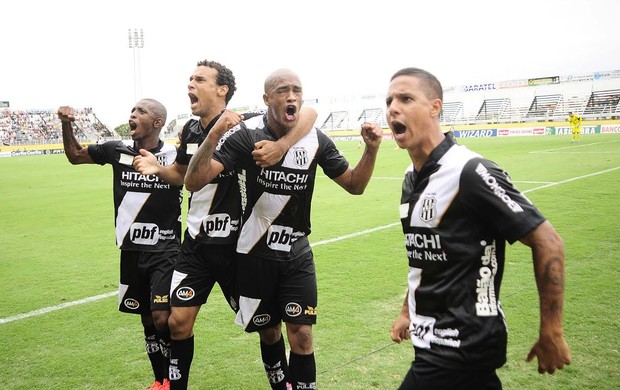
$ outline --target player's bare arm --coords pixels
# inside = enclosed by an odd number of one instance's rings
[[[77,140],[73,132],[73,127],[72,123],[75,119],[74,111],[72,107],[66,106],[61,106],[57,112],[58,116],[62,123],[62,135],[65,154],[70,163],[75,165],[77,164],[94,163],[88,152],[88,148],[81,145]]]
[[[383,131],[379,125],[375,123],[363,123],[361,127],[361,134],[366,146],[361,158],[355,168],[350,168],[341,175],[333,180],[350,193],[355,195],[359,195],[363,193],[366,187],[369,182],[373,172],[379,148],[383,135]]]
[[[187,169],[187,165],[182,165],[176,162],[168,166],[163,166],[159,164],[155,156],[150,152],[144,149],[139,149],[140,155],[135,157],[133,163],[134,168],[143,175],[156,175],[165,182],[172,185],[183,185],[184,181],[184,177]]]
[[[191,159],[185,175],[185,185],[187,190],[193,192],[198,191],[214,179],[217,175],[223,171],[223,165],[212,158],[214,150],[223,134],[243,120],[243,116],[228,109],[224,111],[194,155]]]
[[[280,161],[284,155],[288,150],[293,145],[310,132],[316,121],[318,114],[316,110],[310,107],[302,107],[300,111],[300,115],[298,123],[289,131],[283,136],[276,141],[263,140],[256,143],[255,148],[252,154],[255,161],[258,166],[265,168],[273,165]]]
[[[562,321],[563,321],[564,285],[565,275],[565,258],[563,241],[549,222],[545,221],[531,232],[519,241],[532,248],[535,277],[539,294],[540,316],[540,324],[539,337],[526,358],[528,362],[537,356],[539,373],[554,373],[556,369],[562,369],[564,365],[568,365],[571,361],[569,348],[564,338]]]
[[[403,303],[399,315],[392,326],[390,330],[390,335],[393,342],[399,343],[410,338],[409,328],[410,322],[409,310],[408,303],[409,292],[408,290]]]

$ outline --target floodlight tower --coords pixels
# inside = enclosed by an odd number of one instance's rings
[[[142,29],[128,29],[129,48],[133,49],[134,71],[134,102],[138,101],[138,96],[141,95],[141,77],[140,54],[140,49],[144,48],[144,37]]]

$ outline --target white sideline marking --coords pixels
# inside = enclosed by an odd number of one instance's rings
[[[39,309],[29,312],[10,317],[0,319],[0,324],[6,323],[27,318],[44,314],[62,309],[68,307],[99,300],[113,296],[117,295],[117,291],[113,291],[99,295],[93,296],[78,300],[65,303],[50,307]]]
[[[568,179],[560,181],[533,188],[528,190],[522,191],[523,193],[527,193],[541,189],[542,189],[562,184],[594,176],[614,171],[620,169],[620,167],[616,167],[597,172]]]
[[[310,244],[311,247],[327,244],[338,241],[355,237],[363,235],[377,231],[382,230],[393,227],[393,226],[400,225],[400,222],[397,222],[386,225],[370,229],[342,236],[331,239],[325,240]]]
[[[59,310],[68,307],[104,299],[112,296],[117,295],[117,291],[112,291],[107,293],[57,305],[28,312],[5,318],[0,318],[0,324],[8,323],[14,321],[21,320]],[[323,245],[351,238],[390,228],[400,224],[400,222],[396,222],[390,224],[338,237],[317,242],[311,244],[311,247]],[[620,169],[620,167],[616,167],[605,170],[564,180],[558,182],[554,182],[530,189],[521,192],[527,193],[546,188],[586,178],[614,171]]]
[[[550,149],[534,151],[529,152],[530,154],[545,153],[555,153],[558,151],[563,151],[567,149],[573,149],[587,147],[602,144],[612,143],[616,142],[620,142],[620,141],[616,140],[604,142],[598,142],[583,144],[575,144],[568,146]],[[612,153],[616,153],[614,152],[584,152],[587,153],[595,153],[599,154]],[[571,153],[585,153],[581,152],[577,151]]]

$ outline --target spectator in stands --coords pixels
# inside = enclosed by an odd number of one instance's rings
[[[326,175],[352,194],[362,194],[371,177],[382,136],[382,129],[376,124],[362,123],[362,134],[366,147],[358,165],[353,169],[328,137],[317,129],[313,129],[291,148],[283,159],[267,170],[258,166],[251,160],[256,140],[276,140],[286,136],[298,122],[303,98],[302,84],[298,76],[290,70],[280,68],[265,79],[263,99],[268,108],[267,114],[246,120],[221,138],[226,130],[240,121],[239,114],[229,110],[225,111],[190,162],[185,178],[187,190],[197,191],[207,186],[220,173],[235,170],[245,173],[241,180],[246,184],[242,197],[246,203],[236,250],[239,255],[238,282],[240,298],[236,322],[248,332],[258,332],[262,359],[272,389],[316,389],[316,370],[313,346],[312,325],[316,323],[317,289],[313,255],[307,237],[310,233],[310,207],[317,167],[321,166]],[[286,324],[287,337],[291,348],[288,364],[281,326],[283,320]]]
[[[182,185],[166,183],[157,177],[142,175],[134,169],[134,159],[146,150],[164,165],[172,164],[177,154],[176,147],[159,140],[159,134],[166,121],[166,108],[154,99],[143,99],[136,103],[129,117],[129,125],[132,141],[112,141],[83,147],[76,139],[73,130],[73,122],[77,115],[71,107],[59,107],[58,115],[62,122],[63,143],[67,158],[73,164],[112,164],[117,245],[120,249],[119,311],[129,313],[140,314],[144,331],[147,352],[155,379],[151,390],[169,390],[168,374],[170,333],[168,328],[170,283],[173,269],[180,248]]]
[[[571,143],[575,143],[573,142],[579,143],[581,138],[581,131],[582,117],[573,113],[574,112],[569,112],[569,122],[571,126],[572,132],[571,139]]]
[[[186,389],[194,352],[194,336],[193,327],[200,308],[205,303],[217,281],[226,300],[234,311],[238,310],[239,296],[236,283],[235,247],[238,235],[241,211],[240,191],[236,173],[232,170],[228,170],[209,185],[190,193],[187,225],[181,250],[173,275],[171,290],[171,314],[169,322],[171,333],[171,358],[170,381],[172,390]],[[181,184],[188,166],[195,158],[196,151],[211,132],[223,124],[228,115],[222,114],[236,90],[235,78],[231,70],[218,62],[205,60],[199,62],[189,81],[188,92],[192,114],[200,119],[190,119],[179,134],[180,145],[176,160],[172,166],[161,166],[150,153],[145,151],[136,164],[137,169],[144,174],[154,174],[166,180]],[[301,116],[298,126],[287,136],[275,141],[260,141],[253,145],[253,155],[258,165],[265,167],[277,163],[290,146],[308,132],[316,119],[316,112],[308,108]],[[245,120],[252,116],[244,113]]]
[[[419,68],[404,68],[392,76],[387,95],[387,121],[399,146],[408,151],[412,162],[405,175],[400,206],[400,217],[405,237],[409,268],[408,277],[409,288],[401,310],[391,329],[391,339],[396,342],[411,338],[415,352],[415,358],[401,385],[400,389],[501,389],[501,382],[495,371],[506,362],[507,332],[499,295],[505,260],[505,242],[513,243],[518,240],[531,248],[540,303],[540,324],[539,337],[528,354],[526,361],[538,357],[538,373],[552,373],[571,362],[569,348],[563,336],[562,314],[564,289],[564,248],[562,240],[553,227],[527,198],[513,186],[507,174],[492,162],[456,143],[441,131],[439,118],[443,103],[442,86],[435,76]]]

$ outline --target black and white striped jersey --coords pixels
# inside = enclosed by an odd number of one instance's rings
[[[186,235],[198,241],[209,244],[235,244],[237,239],[241,213],[239,189],[235,172],[232,170],[218,175],[212,182],[204,186],[201,190],[189,193],[188,206],[188,214],[186,220]],[[182,165],[188,165],[191,157],[202,143],[210,130],[220,117],[218,114],[204,129],[200,124],[199,120],[191,119],[185,124],[182,133],[177,162]]]
[[[135,149],[133,141],[111,141],[98,145],[88,145],[89,154],[95,163],[102,165],[111,164],[113,168],[113,184],[115,215],[116,239],[117,244],[121,250],[150,251],[161,251],[178,250],[180,246],[181,220],[182,186],[174,186],[166,183],[154,175],[143,175],[133,168],[133,158],[140,153]],[[171,165],[176,159],[176,146],[160,141],[157,148],[150,150],[156,157],[160,165]]]
[[[500,287],[504,269],[506,241],[512,244],[543,222],[544,218],[536,208],[512,183],[508,175],[496,165],[447,137],[431,154],[428,161],[418,173],[410,165],[403,183],[400,213],[409,265],[408,285],[409,289],[410,332],[416,358],[447,368],[476,367],[480,369],[499,367],[505,363],[507,332],[500,301]]]
[[[325,134],[315,128],[290,148],[280,162],[268,168],[261,168],[256,165],[251,154],[256,142],[262,140],[277,140],[266,122],[266,116],[251,118],[223,135],[213,157],[225,166],[225,170],[236,169],[239,175],[243,221],[237,247],[239,253],[277,260],[291,260],[310,250],[308,239],[311,229],[310,215],[317,165],[321,167],[328,177],[335,178],[341,175],[348,169],[349,165],[345,158],[340,154],[335,145]]]

